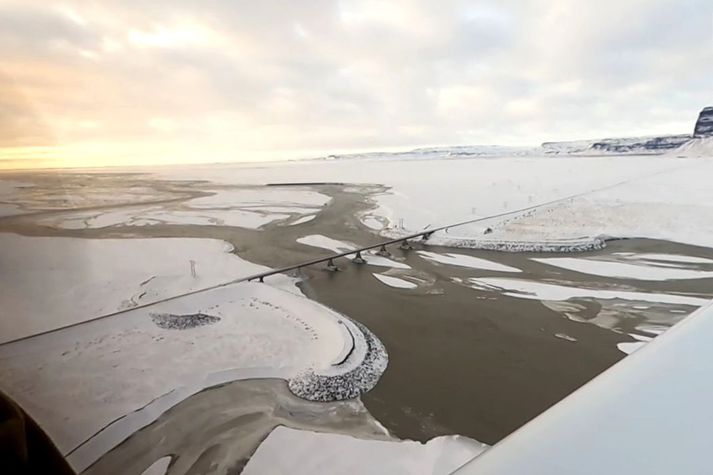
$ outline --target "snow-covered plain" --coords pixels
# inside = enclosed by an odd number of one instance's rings
[[[55,237],[27,237],[9,233],[0,233],[0,299],[3,303],[3,311],[0,317],[0,343],[88,320],[103,315],[248,276],[267,269],[246,261],[232,254],[232,246],[224,241],[208,239],[173,238],[149,239],[86,239]]]
[[[345,435],[303,431],[280,426],[274,429],[267,438],[258,448],[244,469],[243,474],[252,475],[268,473],[276,475],[329,473],[335,475],[362,473],[391,475],[396,474],[448,474],[486,450],[488,446],[463,436],[443,436],[432,439],[424,444],[414,441],[364,440]]]
[[[713,248],[713,189],[709,180],[713,173],[713,160],[700,158],[695,160],[666,157],[652,160],[666,160],[674,168],[667,172],[651,175],[549,207],[545,207],[534,212],[493,227],[495,231],[487,238],[532,241],[547,241],[553,239],[601,236],[654,238]],[[648,174],[651,167],[642,168]]]
[[[377,206],[363,215],[365,224],[378,230],[383,222],[389,224],[380,231],[385,235],[399,236],[424,229],[517,210],[569,197],[579,197],[537,209],[529,215],[518,213],[486,222],[458,227],[434,235],[429,241],[437,245],[439,240],[482,239],[484,230],[490,226],[495,231],[486,237],[491,240],[542,241],[591,237],[601,235],[657,238],[713,247],[713,221],[704,217],[713,215],[713,189],[708,180],[713,174],[713,160],[698,158],[679,158],[676,154],[653,156],[571,156],[480,158],[454,158],[436,153],[420,159],[371,157],[270,164],[258,167],[247,165],[196,166],[154,170],[155,176],[176,179],[190,177],[226,184],[257,184],[275,182],[337,182],[382,184],[390,189],[373,197]]]

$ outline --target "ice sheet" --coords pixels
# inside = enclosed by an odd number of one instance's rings
[[[593,289],[578,287],[573,287],[519,279],[494,278],[472,278],[464,280],[456,279],[456,281],[480,290],[502,291],[506,295],[514,297],[529,299],[562,301],[575,298],[589,298],[607,300],[613,299],[681,305],[700,306],[706,303],[708,299],[669,294]]]
[[[298,239],[297,240],[298,243],[329,250],[338,253],[345,252],[356,248],[357,247],[354,243],[349,243],[333,239],[323,235],[309,235]]]
[[[405,289],[413,289],[417,287],[417,284],[396,277],[373,273],[374,277],[386,285],[391,287]]]
[[[593,275],[643,280],[659,281],[683,279],[700,279],[713,277],[713,272],[648,265],[606,261],[593,259],[575,258],[535,258],[531,260],[549,265],[575,271]]]
[[[441,254],[433,252],[423,251],[418,251],[419,255],[429,260],[444,264],[476,269],[489,270],[501,272],[510,272],[512,273],[523,272],[519,269],[484,259],[462,254],[450,253]]]

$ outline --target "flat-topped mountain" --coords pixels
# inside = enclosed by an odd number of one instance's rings
[[[704,108],[700,113],[695,126],[693,136],[696,137],[709,137],[713,136],[713,106],[709,106]]]

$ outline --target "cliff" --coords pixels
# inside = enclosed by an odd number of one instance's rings
[[[709,106],[704,108],[700,113],[695,126],[693,136],[696,137],[709,137],[713,136],[713,106]]]

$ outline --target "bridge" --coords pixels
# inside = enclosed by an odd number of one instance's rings
[[[493,219],[495,216],[488,216],[441,227],[426,229],[416,233],[370,245],[331,255],[272,270],[257,274],[241,279],[239,281],[252,281],[257,280],[264,283],[264,278],[277,274],[281,274],[309,266],[327,262],[327,270],[337,270],[334,260],[340,258],[354,255],[352,262],[356,264],[365,264],[366,262],[360,253],[379,248],[378,255],[389,256],[387,246],[399,244],[402,249],[411,249],[409,242],[419,237],[426,241],[433,233],[453,227],[459,226],[485,220]]]

